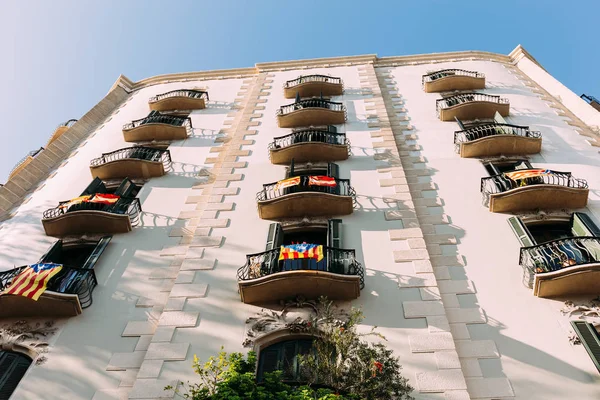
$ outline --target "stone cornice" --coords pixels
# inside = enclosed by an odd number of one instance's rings
[[[388,57],[378,57],[374,54],[351,56],[322,58],[260,63],[256,64],[255,67],[182,73],[159,75],[134,82],[122,74],[116,81],[111,90],[118,86],[129,92],[153,85],[165,83],[217,79],[243,78],[256,75],[262,72],[281,71],[293,69],[323,68],[367,64],[372,64],[376,67],[383,67],[405,65],[411,65],[449,61],[474,60],[491,61],[510,64],[514,64],[524,57],[528,58],[541,67],[539,63],[519,44],[509,55],[480,51],[464,51]]]

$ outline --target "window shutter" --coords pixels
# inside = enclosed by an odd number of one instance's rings
[[[342,242],[341,227],[342,219],[332,219],[328,221],[328,246],[335,248],[342,248]]]
[[[115,196],[116,195],[123,197],[135,197],[135,195],[131,195],[136,188],[135,183],[134,185],[132,181],[127,178],[125,178],[115,192]]]
[[[592,220],[587,214],[579,212],[574,212],[572,215],[572,231],[575,236],[589,236],[600,237],[600,230],[595,224]]]
[[[536,243],[534,239],[525,225],[519,217],[509,217],[508,222],[520,243],[522,247],[527,247],[535,245]]]
[[[281,356],[280,353],[281,347],[279,343],[274,345],[270,346],[265,349],[260,351],[260,355],[259,366],[257,374],[257,380],[262,381],[264,373],[273,372],[281,368],[280,365]]]
[[[0,400],[8,400],[18,385],[24,375],[31,364],[31,359],[24,355],[12,352],[4,352],[0,351]]]
[[[327,127],[327,131],[333,133],[337,133],[337,127],[333,125],[328,125]]]
[[[60,254],[62,250],[62,240],[59,240],[54,243],[44,255],[40,258],[39,262],[52,262],[53,260],[57,260],[60,258]]]
[[[82,196],[84,195],[88,195],[96,193],[106,193],[106,188],[102,180],[97,177],[96,177],[81,194]]]
[[[269,227],[266,246],[267,251],[278,247],[282,244],[283,238],[283,232],[281,226],[281,224],[277,223],[271,223]]]
[[[499,124],[507,124],[506,120],[502,117],[500,113],[496,111],[495,115],[494,116],[494,121]]]
[[[464,125],[460,120],[460,119],[457,118],[459,117],[455,117],[455,119],[456,121],[459,126],[460,130],[465,130],[465,126]]]
[[[283,357],[282,368],[283,374],[285,379],[291,380],[295,380],[297,377],[297,366],[298,362],[297,355],[299,350],[298,347],[298,340],[283,342],[283,346],[282,353]]]
[[[330,177],[339,178],[339,166],[335,163],[328,163],[327,174]]]
[[[87,269],[93,269],[100,256],[101,256],[108,244],[112,238],[112,236],[103,236],[99,241],[91,254],[85,262],[82,268]]]
[[[571,324],[575,332],[581,341],[582,344],[585,348],[597,369],[600,371],[600,336],[592,324],[584,321],[571,321]]]

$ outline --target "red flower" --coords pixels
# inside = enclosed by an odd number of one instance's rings
[[[340,332],[344,332],[345,329],[342,327],[340,328]]]
[[[309,322],[311,321],[307,322],[307,327],[311,327],[311,322]]]
[[[382,373],[383,368],[383,364],[379,362],[376,361],[375,360],[374,365],[379,371],[379,373]]]

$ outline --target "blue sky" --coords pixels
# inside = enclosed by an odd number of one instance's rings
[[[597,25],[600,6],[599,0],[562,1],[557,0],[389,1],[350,1],[221,0],[215,1],[105,0],[93,2],[85,0],[0,0],[0,30],[2,95],[0,101],[1,132],[3,145],[0,149],[0,182],[4,182],[13,165],[29,151],[43,146],[57,125],[71,118],[79,118],[103,97],[121,73],[134,80],[165,73],[244,67],[260,62],[347,55],[374,54],[385,56],[468,50],[481,50],[507,54],[520,43],[553,75],[578,94],[585,93],[600,96],[600,81],[596,73],[600,64],[600,50]]]

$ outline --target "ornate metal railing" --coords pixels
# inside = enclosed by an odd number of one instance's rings
[[[460,104],[465,103],[481,101],[498,103],[499,104],[508,104],[509,100],[496,95],[491,95],[480,93],[473,93],[462,93],[436,100],[436,109],[438,116],[441,110]]]
[[[124,130],[135,128],[143,125],[152,123],[159,124],[166,124],[176,126],[184,126],[189,129],[192,128],[192,123],[190,117],[183,117],[168,115],[163,115],[156,111],[152,111],[147,117],[141,119],[135,120],[123,126]]]
[[[188,89],[181,89],[179,90],[175,90],[154,96],[149,99],[149,103],[153,103],[157,102],[166,98],[175,97],[183,97],[198,98],[203,99],[208,102],[209,96],[207,91],[196,90]]]
[[[335,178],[336,186],[334,187],[311,185],[308,184],[308,176],[301,176],[300,185],[293,186],[281,189],[277,187],[277,182],[275,182],[263,185],[263,190],[259,191],[256,196],[257,202],[275,199],[287,194],[307,192],[315,192],[332,194],[342,196],[351,196],[354,202],[357,194],[351,185],[349,179],[341,179]]]
[[[59,293],[68,294],[77,294],[82,308],[88,308],[92,303],[92,291],[97,284],[97,280],[93,269],[85,269],[63,266],[60,272],[49,280],[47,290]],[[10,285],[12,280],[24,269],[28,266],[23,266],[8,271],[0,272],[0,292]]]
[[[247,255],[247,260],[245,265],[238,269],[237,274],[238,281],[250,280],[274,274],[281,272],[303,270],[311,270],[327,272],[343,275],[354,275],[360,277],[360,289],[364,288],[364,271],[361,263],[356,260],[354,249],[342,249],[323,246],[324,258],[320,261],[308,258],[300,259],[278,260],[280,249],[278,248],[260,253]]]
[[[78,120],[76,119],[71,119],[58,125],[56,128],[57,129],[61,127],[70,127],[74,125]]]
[[[65,214],[69,212],[80,211],[99,211],[117,214],[125,214],[129,215],[132,226],[138,225],[141,212],[141,205],[138,198],[129,198],[121,197],[115,204],[105,204],[89,202],[83,202],[69,206],[65,206],[69,201],[60,202],[58,206],[44,211],[43,215],[43,219],[54,218]]]
[[[551,171],[551,173],[544,175],[521,179],[514,180],[510,179],[503,174],[495,175],[494,176],[481,178],[481,185],[480,190],[483,196],[483,202],[485,206],[489,205],[489,198],[491,194],[500,193],[521,187],[537,185],[541,184],[561,186],[572,188],[579,188],[584,189],[588,187],[587,181],[583,179],[573,178],[570,172],[565,172]]]
[[[38,153],[45,149],[43,148],[45,147],[40,147],[39,149],[28,152],[26,156],[19,160],[11,170],[9,174],[9,176],[16,170],[31,157],[35,157]]]
[[[309,129],[311,128],[295,131],[285,136],[275,137],[273,142],[269,143],[268,150],[284,148],[292,145],[293,144],[315,142],[339,145],[344,145],[350,148],[350,142],[346,137],[345,133],[338,133],[315,129]]]
[[[535,275],[559,270],[568,267],[598,262],[598,255],[600,255],[600,238],[594,237],[572,237],[548,242],[533,246],[527,247],[521,247],[520,252],[519,263],[523,268],[524,272],[523,281],[528,287],[532,287],[533,281]]]
[[[430,82],[442,78],[449,76],[453,76],[457,75],[462,76],[466,76],[476,78],[485,78],[485,74],[473,71],[469,71],[460,69],[442,69],[444,70],[434,71],[422,76],[422,82],[423,86],[426,82]]]
[[[341,78],[331,77],[332,76],[320,75],[316,74],[312,75],[301,76],[295,79],[286,81],[283,88],[290,88],[304,83],[313,82],[319,82],[326,83],[343,85],[343,82]]]
[[[454,139],[455,149],[458,153],[460,148],[460,143],[472,141],[485,137],[500,135],[510,135],[533,138],[541,138],[542,134],[538,131],[532,131],[526,126],[520,126],[508,124],[501,124],[491,123],[476,126],[463,130],[454,132]]]
[[[98,166],[109,162],[126,159],[137,159],[158,162],[162,162],[165,168],[168,169],[172,162],[170,152],[169,150],[164,150],[140,146],[120,149],[109,153],[103,153],[102,156],[91,160],[90,165],[93,166]]]
[[[593,96],[584,94],[583,93],[580,97],[587,102],[590,103],[594,102],[600,104],[600,100],[599,100]]]
[[[337,111],[346,113],[346,108],[342,103],[336,102],[332,102],[327,100],[316,98],[311,99],[307,99],[298,101],[294,103],[282,106],[277,110],[277,115],[285,115],[293,112],[299,110],[307,108],[324,108],[333,111]]]

